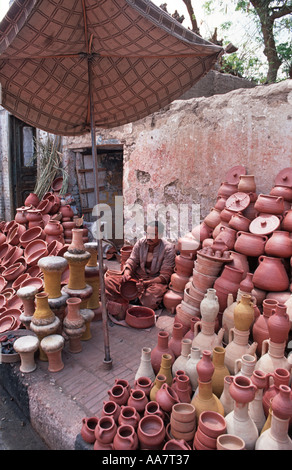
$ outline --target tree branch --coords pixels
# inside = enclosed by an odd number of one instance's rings
[[[183,0],[187,8],[188,13],[191,20],[192,27],[192,31],[199,35],[200,35],[200,31],[197,22],[194,12],[191,0]]]

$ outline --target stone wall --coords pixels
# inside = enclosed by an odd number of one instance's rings
[[[134,214],[129,209],[130,204],[139,204],[146,211],[150,204],[155,205],[200,205],[200,218],[205,217],[215,203],[218,189],[228,170],[235,165],[244,165],[248,174],[255,174],[258,193],[269,193],[278,172],[283,168],[292,166],[292,80],[287,80],[277,84],[256,87],[251,89],[239,89],[226,94],[209,97],[175,101],[166,108],[140,121],[110,130],[98,130],[98,140],[114,139],[124,147],[123,189],[125,209],[125,237],[127,238],[127,226]],[[90,134],[82,137],[65,139],[64,143],[68,151],[74,147],[90,146]],[[188,227],[193,221],[189,212],[183,217],[188,217]]]

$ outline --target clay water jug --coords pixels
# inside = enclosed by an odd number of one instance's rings
[[[225,364],[230,372],[231,375],[234,375],[235,371],[235,361],[241,357],[245,354],[249,354],[253,355],[256,351],[257,343],[255,342],[249,345],[249,337],[250,331],[240,331],[235,328],[231,328],[229,332],[229,340],[227,345],[225,349]]]
[[[209,350],[203,350],[201,359],[198,362],[196,366],[198,376],[198,380],[202,382],[208,382],[212,380],[212,377],[215,369],[214,365],[212,361],[212,352]]]
[[[172,365],[172,376],[176,376],[175,375],[178,370],[185,370],[186,364],[188,360],[189,355],[191,351],[192,344],[192,340],[183,338],[181,341],[181,353],[175,360]]]
[[[257,343],[257,353],[260,357],[262,349],[262,344],[264,340],[269,338],[268,320],[273,313],[275,313],[275,309],[278,302],[273,299],[265,299],[262,304],[263,308],[263,312],[255,321],[252,327],[252,332],[253,338]]]
[[[287,309],[286,305],[278,303],[276,306],[275,311],[269,318],[267,322],[267,325],[269,333],[269,337],[272,342],[277,343],[282,343],[287,341],[290,329],[290,321],[289,317],[287,313]]]
[[[253,273],[246,272],[248,273],[246,275],[241,282],[239,287],[240,291],[246,293],[251,294],[252,290],[254,289],[254,285],[252,281],[253,277]]]
[[[214,322],[205,322],[204,320],[196,322],[194,330],[194,337],[192,343],[192,347],[199,347],[201,350],[206,349],[214,350],[212,349],[216,346],[222,346],[222,342],[224,333],[224,328],[220,328],[217,334],[215,331],[216,323]]]
[[[292,240],[288,231],[277,230],[272,233],[272,235],[267,241],[265,245],[265,254],[272,257],[289,258],[292,256]]]
[[[254,400],[249,403],[249,413],[251,418],[256,425],[259,432],[260,433],[266,422],[266,418],[263,406],[263,392],[266,387],[268,383],[268,375],[261,371],[255,370],[252,374],[251,379],[252,383],[257,387]]]
[[[264,254],[265,245],[268,239],[267,235],[259,235],[248,232],[238,231],[236,241],[234,246],[234,250],[238,252],[247,256],[257,257]]]
[[[95,428],[95,437],[97,441],[103,445],[106,445],[112,443],[117,430],[117,426],[112,416],[104,416],[99,419],[97,426]]]
[[[246,331],[250,329],[253,323],[254,319],[254,307],[253,303],[251,299],[251,295],[247,294],[242,294],[241,298],[237,304],[234,309],[234,327],[238,330],[242,331]]]
[[[101,416],[111,416],[113,417],[115,422],[118,423],[118,419],[120,415],[121,411],[121,407],[114,401],[109,400],[107,401],[103,401],[103,406],[101,412]]]
[[[169,341],[169,347],[173,352],[174,353],[176,359],[181,353],[181,342],[183,338],[184,334],[183,324],[176,322],[173,324],[172,335]]]
[[[129,397],[129,392],[126,388],[121,385],[116,384],[110,389],[108,391],[109,400],[115,402],[118,406],[126,405]]]
[[[165,382],[157,392],[156,395],[156,400],[164,412],[170,413],[173,405],[179,402],[178,396],[174,389],[173,389],[166,384]]]
[[[267,386],[264,391],[262,400],[263,404],[264,412],[266,417],[268,416],[269,410],[271,404],[271,400],[279,393],[279,389],[280,385],[284,385],[289,386],[290,382],[290,373],[287,369],[278,367],[272,372],[268,374],[268,382]]]
[[[291,358],[285,356],[286,342],[281,343],[277,343],[273,342],[269,339],[265,339],[262,344],[262,355],[258,360],[256,365],[256,369],[261,370],[267,373],[271,373],[277,368],[283,368],[289,371],[291,370]]]
[[[95,441],[95,427],[97,426],[99,418],[97,417],[86,417],[82,419],[82,425],[80,433],[83,440],[89,444],[93,444]]]
[[[214,371],[212,377],[212,390],[215,395],[220,398],[223,392],[224,386],[224,378],[230,375],[230,373],[224,362],[225,358],[225,351],[224,347],[217,346],[213,349],[212,360],[214,367]]]
[[[292,450],[292,441],[288,433],[289,423],[289,418],[283,419],[278,418],[272,411],[271,413],[271,423],[269,428],[262,432],[256,442],[255,450]]]
[[[166,383],[166,376],[164,375],[160,375],[158,374],[155,379],[152,387],[150,391],[150,393],[149,397],[150,401],[156,401],[156,395],[157,391],[161,388],[164,383]]]
[[[140,416],[143,416],[146,404],[147,404],[149,400],[148,399],[144,391],[139,389],[132,389],[129,396],[127,403],[127,405],[136,409]]]
[[[200,348],[191,346],[191,352],[188,357],[188,359],[185,366],[185,372],[188,376],[190,379],[191,386],[193,391],[195,391],[198,385],[198,375],[197,371],[196,366],[200,359]]]
[[[216,294],[216,290],[213,288],[208,288],[203,300],[201,302],[200,306],[200,310],[201,316],[204,321],[211,322],[215,321],[219,311],[219,303],[218,298]]]
[[[166,353],[167,354],[162,354],[160,367],[158,373],[158,375],[162,375],[166,377],[166,382],[170,387],[172,384],[173,377],[172,373],[172,369],[173,365],[175,362],[173,363],[171,355]]]
[[[278,292],[285,291],[289,289],[289,279],[283,263],[281,259],[279,258],[263,256],[259,256],[259,264],[254,273],[253,280],[254,286],[265,291],[273,291]]]
[[[161,362],[161,358],[163,354],[170,354],[172,357],[172,364],[175,360],[175,357],[172,351],[169,347],[169,333],[165,331],[160,331],[158,334],[156,346],[152,349],[151,354],[151,363],[155,374],[156,376],[160,368]]]
[[[235,363],[234,372],[234,376],[239,376],[239,375],[251,378],[252,375],[255,369],[257,359],[255,355],[248,354],[244,354],[241,358],[236,359]]]
[[[243,271],[236,268],[231,267],[226,264],[220,277],[218,277],[213,286],[216,291],[220,307],[219,310],[222,314],[227,305],[227,300],[228,294],[232,293],[234,300],[235,300],[238,289],[243,276]]]
[[[136,380],[140,377],[148,377],[152,382],[155,380],[155,376],[153,368],[151,362],[151,348],[147,347],[143,347],[141,353],[141,357],[139,366],[135,375],[135,380]]]
[[[234,401],[234,410],[229,413],[225,418],[227,426],[227,433],[241,437],[245,442],[247,450],[254,450],[259,433],[257,428],[254,422],[249,415],[248,406],[251,401],[253,401],[255,397],[256,387],[248,377],[239,376],[235,377],[230,387],[230,394]]]
[[[222,393],[220,397],[220,402],[222,403],[224,410],[225,416],[232,411],[233,411],[234,407],[234,399],[231,397],[230,392],[230,386],[234,379],[234,376],[228,375],[224,377],[224,385]]]
[[[137,435],[133,426],[125,424],[121,424],[117,429],[116,435],[114,436],[113,443],[113,449],[116,450],[132,451],[138,449],[139,444]]]
[[[147,377],[139,377],[134,383],[134,387],[135,389],[139,389],[144,391],[146,396],[149,397],[150,391],[152,387],[153,384],[151,380]]]
[[[206,382],[202,382],[198,379],[198,388],[196,392],[192,397],[191,404],[195,407],[196,417],[197,422],[198,422],[200,415],[203,411],[214,411],[224,416],[224,409],[222,404],[219,399],[212,391],[212,381]]]

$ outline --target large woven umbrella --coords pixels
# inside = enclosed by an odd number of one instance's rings
[[[222,48],[204,40],[183,26],[149,0],[15,0],[8,12],[0,24],[0,80],[2,92],[2,106],[18,118],[28,124],[56,135],[75,136],[91,132],[94,166],[96,202],[99,203],[98,169],[95,127],[111,128],[135,121],[157,111],[179,97],[209,71],[223,52]],[[105,364],[111,364],[107,323],[107,315],[104,289],[102,247],[99,240],[98,245],[102,314],[105,349]]]

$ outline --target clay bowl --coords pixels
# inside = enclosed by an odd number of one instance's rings
[[[3,294],[7,299],[8,300],[14,296],[16,292],[15,291],[14,289],[9,287],[10,288],[6,288],[2,290],[1,294]]]
[[[36,239],[27,244],[24,250],[24,256],[26,259],[33,254],[40,250],[44,250],[43,249],[47,250],[47,242],[41,239]]]
[[[29,267],[26,272],[29,276],[30,277],[38,277],[43,275],[40,268],[36,265]]]
[[[27,256],[26,261],[29,266],[36,265],[40,258],[47,256],[48,252],[47,253],[47,248],[42,248]]]
[[[245,443],[243,439],[238,436],[230,434],[224,434],[217,437],[217,450],[245,450]]]
[[[155,322],[155,314],[154,310],[151,309],[146,307],[138,306],[134,306],[132,307],[131,307],[127,310],[125,320],[128,325],[134,328],[140,329],[149,328],[153,326]]]
[[[200,427],[203,433],[211,437],[216,438],[220,435],[226,433],[226,423],[225,419],[222,415],[217,412],[213,411],[203,411],[199,417],[198,427]]]
[[[175,450],[179,451],[186,450],[192,450],[190,446],[183,440],[170,439],[170,440],[166,442],[163,448],[163,450]]]
[[[23,274],[26,268],[26,267],[23,263],[19,262],[18,262],[5,269],[2,274],[3,274],[3,277],[8,281],[13,281],[17,279],[21,274]]]
[[[217,438],[210,437],[208,434],[206,434],[202,431],[200,426],[198,426],[196,433],[197,438],[200,442],[206,446],[215,450],[217,446]]]
[[[5,288],[7,284],[7,281],[1,274],[0,279],[0,292],[2,292]]]
[[[23,282],[30,277],[28,273],[23,273],[23,274],[17,277],[14,282],[13,282],[11,287],[17,291],[21,284]]]
[[[0,314],[0,318],[4,318],[6,316],[13,316],[18,321],[21,314],[22,313],[20,309],[16,308],[7,308],[6,311]]]
[[[0,294],[0,308],[6,307],[7,303],[7,301],[6,297],[2,294]]]
[[[63,177],[58,177],[52,182],[51,189],[55,192],[59,192],[61,190],[63,183]]]
[[[52,240],[54,241],[50,242],[47,248],[48,254],[48,256],[56,256],[59,251],[60,251],[63,246],[63,244],[56,240]]]
[[[20,286],[22,289],[22,287],[33,286],[38,288],[38,292],[40,292],[43,288],[44,284],[42,279],[38,277],[30,277],[30,278],[25,280]]]
[[[217,450],[203,444],[198,438],[196,433],[194,437],[193,444],[193,449],[196,450]]]
[[[14,317],[12,316],[7,316],[9,315],[0,318],[0,333],[3,333],[12,330],[15,325],[16,321]]]
[[[136,287],[137,282],[135,280],[131,279],[132,280],[126,281],[121,283],[120,289],[120,293],[123,298],[128,301],[133,300],[137,298],[138,294],[137,285]]]
[[[35,227],[29,228],[25,233],[21,235],[20,240],[20,244],[25,248],[28,244],[34,240],[42,239],[43,241],[45,238],[45,234],[41,226],[36,226]]]
[[[15,294],[11,297],[11,298],[7,300],[7,308],[10,309],[22,309],[23,307],[23,303],[21,299]]]
[[[16,224],[10,229],[7,235],[7,243],[11,244],[12,245],[18,245],[19,241],[21,236],[26,230],[25,226],[20,224]]]
[[[0,259],[3,259],[7,253],[8,251],[11,247],[11,244],[10,246],[7,242],[2,244],[1,243],[0,250]]]
[[[178,403],[173,405],[171,415],[174,419],[178,421],[183,422],[195,421],[195,415],[196,417],[195,408],[191,403]]]
[[[16,262],[23,254],[23,250],[18,246],[13,246],[12,248],[8,250],[8,251],[2,260],[2,265],[6,267],[9,266],[10,266]]]

